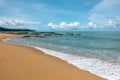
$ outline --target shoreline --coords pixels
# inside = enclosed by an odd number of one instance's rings
[[[4,60],[1,56],[0,59],[2,58],[3,60],[2,59],[3,63],[5,61],[9,63],[10,64],[0,64],[1,65],[3,66],[3,72],[0,72],[4,77],[0,77],[1,80],[33,80],[40,80],[38,79],[47,80],[78,80],[82,79],[83,80],[107,80],[103,78],[102,78],[90,73],[90,72],[78,69],[78,68],[72,65],[67,63],[67,62],[60,59],[56,57],[48,55],[42,52],[30,47],[21,46],[13,44],[5,43],[1,40],[1,39],[11,37],[13,37],[17,35],[9,34],[2,34],[0,33],[0,44],[2,44],[2,46],[0,46],[2,49],[0,51],[3,53],[5,52],[5,54],[1,54],[5,59]],[[6,65],[8,65],[10,66],[6,68],[9,70],[5,70]],[[10,50],[6,51],[3,50],[8,49],[10,48]],[[9,71],[12,74],[8,74]],[[7,55],[8,53],[9,55],[8,57]],[[11,59],[15,58],[14,59],[14,60]],[[12,60],[11,62],[9,61]],[[5,57],[7,56],[7,58]],[[3,73],[4,71],[4,75]],[[11,51],[13,52],[10,52]],[[11,60],[8,60],[9,59]],[[12,79],[9,79],[10,78]]]

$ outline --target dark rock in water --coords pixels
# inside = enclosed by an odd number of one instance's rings
[[[30,32],[32,33],[28,33],[23,36],[22,37],[22,38],[33,37],[38,37],[43,38],[51,36],[65,36],[63,35],[68,36],[75,36],[80,35],[82,34],[72,33],[63,33],[51,32]]]
[[[49,32],[47,33],[42,34],[45,36],[54,36],[63,35],[63,34],[52,32]]]
[[[26,35],[21,37],[24,38],[30,37],[32,36],[28,36]]]
[[[41,37],[42,38],[48,36],[60,36],[64,34],[52,32],[34,32],[36,33],[32,33],[26,34],[32,37]]]
[[[72,33],[67,33],[67,35],[75,36],[80,35],[82,34]]]

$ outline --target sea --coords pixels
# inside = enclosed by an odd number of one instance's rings
[[[120,80],[120,31],[68,31],[56,31],[54,32],[30,32],[26,34],[22,35],[18,37],[8,38],[3,41],[5,41],[11,43],[32,47],[39,50],[43,51],[46,54],[48,54],[59,58],[63,60],[67,61],[67,63],[71,64],[81,69],[89,71],[93,74],[100,76],[109,80]]]

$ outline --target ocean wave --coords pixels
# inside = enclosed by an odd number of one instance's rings
[[[70,64],[72,64],[77,67],[81,69],[90,71],[92,73],[97,75],[108,79],[109,80],[120,80],[120,65],[119,60],[120,62],[119,51],[119,41],[114,40],[110,38],[109,39],[101,39],[101,37],[105,37],[104,36],[105,35],[99,36],[100,38],[96,38],[96,35],[92,34],[93,35],[84,35],[83,33],[78,35],[76,32],[74,35],[70,33],[66,35],[66,33],[62,33],[62,35],[53,33],[48,33],[44,32],[42,33],[36,33],[38,34],[37,37],[35,32],[35,37],[32,32],[30,35],[30,36],[29,35],[25,37],[13,38],[7,40],[5,41],[10,42],[26,46],[31,46],[39,50],[41,50],[47,54],[54,56],[66,61]],[[107,38],[107,36],[112,36],[110,35],[112,34],[106,36],[106,37]],[[43,38],[41,38],[41,36],[42,34]],[[77,54],[77,52],[79,53],[81,54]],[[26,38],[29,37],[31,37],[30,38]],[[93,36],[92,38],[90,37]],[[53,51],[56,50],[58,51]],[[61,51],[63,52],[58,52]],[[82,57],[85,56],[87,57]],[[114,37],[113,35],[112,37]],[[53,37],[50,37],[51,36]]]
[[[33,47],[44,52],[46,54],[48,54],[59,58],[66,61],[70,64],[71,64],[81,69],[90,71],[92,73],[97,75],[108,79],[109,80],[120,80],[120,75],[119,77],[120,73],[120,65],[119,63],[111,62],[112,63],[104,61],[99,59],[91,58],[90,58],[79,56],[74,55],[70,54],[66,54],[61,52],[50,50],[43,48],[35,46],[31,46]]]

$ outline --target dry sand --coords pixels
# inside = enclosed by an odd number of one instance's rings
[[[0,80],[106,80],[102,78],[92,74],[86,71],[81,70],[72,65],[68,64],[67,63],[67,62],[61,60],[55,57],[48,55],[47,55],[40,51],[36,50],[35,49],[22,46],[20,46],[3,42],[2,39],[4,38],[16,36],[17,35],[9,34],[0,34]]]

